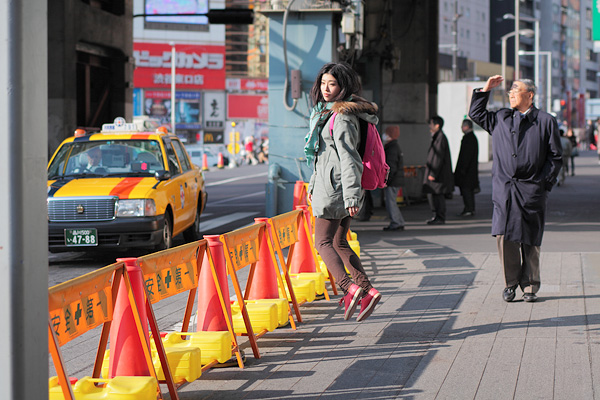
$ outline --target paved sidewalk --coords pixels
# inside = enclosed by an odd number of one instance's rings
[[[383,298],[373,315],[364,322],[344,321],[336,300],[315,302],[301,307],[304,322],[297,330],[279,329],[258,340],[262,358],[255,360],[248,348],[246,369],[214,369],[179,391],[181,399],[356,399],[600,399],[600,230],[600,219],[597,212],[600,201],[600,167],[592,153],[578,159],[578,176],[568,178],[565,184],[551,193],[551,205],[542,253],[542,288],[537,303],[522,302],[520,290],[514,303],[505,303],[501,297],[504,281],[495,247],[495,239],[490,236],[491,213],[489,165],[482,167],[482,193],[477,196],[478,217],[471,220],[450,219],[444,227],[428,227],[423,222],[430,216],[426,203],[402,208],[408,226],[404,232],[382,232],[382,227],[387,225],[384,210],[379,209],[368,223],[353,222],[353,228],[359,235],[363,263]],[[460,195],[448,202],[449,215],[462,211]]]
[[[378,209],[370,222],[354,222],[352,227],[359,235],[363,263],[373,282],[384,297],[370,318],[363,322],[345,321],[335,298],[330,301],[317,301],[300,307],[304,321],[295,331],[286,327],[267,334],[257,341],[262,357],[254,360],[250,348],[246,347],[247,362],[244,369],[232,368],[213,369],[178,391],[181,399],[467,399],[600,399],[600,219],[600,168],[595,155],[583,153],[578,159],[577,175],[551,193],[549,214],[542,252],[542,288],[537,303],[522,302],[520,290],[514,303],[505,303],[501,296],[504,284],[494,240],[490,235],[491,212],[489,164],[481,167],[482,192],[477,197],[477,215],[471,219],[449,218],[445,226],[427,226],[424,222],[430,215],[426,202],[401,208],[408,226],[404,232],[384,232],[381,228],[387,225],[384,209]],[[92,337],[75,341],[64,353],[68,371],[75,376],[90,375],[97,338]],[[176,325],[183,315],[185,296],[177,296],[154,304],[159,326],[165,330]],[[448,202],[448,213],[452,216],[462,210],[460,195]]]

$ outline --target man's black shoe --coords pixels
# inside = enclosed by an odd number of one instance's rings
[[[457,214],[457,216],[462,217],[467,217],[474,216],[475,213],[470,211],[464,211],[459,214]]]
[[[532,293],[524,293],[523,298],[524,301],[527,302],[534,302],[538,299],[537,298],[536,294]]]
[[[504,301],[508,302],[512,302],[514,299],[516,294],[515,293],[516,287],[518,286],[513,286],[509,287],[506,287],[503,292],[503,297]]]
[[[402,231],[404,230],[404,226],[402,226],[392,227],[388,226],[383,228],[384,231]]]
[[[441,219],[435,218],[432,219],[427,221],[427,224],[430,225],[441,225],[445,224],[445,221]]]

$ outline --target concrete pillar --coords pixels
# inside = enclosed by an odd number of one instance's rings
[[[48,397],[48,286],[46,180],[48,119],[47,114],[47,0],[14,0],[0,2],[0,105],[0,220],[2,224],[0,231],[0,315],[2,319],[0,341],[0,392],[5,399],[42,399]]]

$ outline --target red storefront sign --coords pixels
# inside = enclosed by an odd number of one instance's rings
[[[234,119],[253,119],[268,120],[268,95],[253,95],[231,94],[227,94],[227,119],[231,120]]]
[[[226,80],[226,86],[228,91],[268,91],[268,79],[254,79],[234,78],[230,78]]]
[[[177,89],[202,89],[225,90],[225,46],[206,46],[183,44],[175,44],[176,54],[175,64],[176,68],[175,80]],[[171,48],[170,44],[135,42],[134,47],[134,55],[136,67],[134,71],[134,87],[139,88],[171,88]]]

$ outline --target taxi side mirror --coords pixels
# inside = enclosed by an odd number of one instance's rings
[[[155,172],[155,179],[159,181],[162,181],[167,180],[171,178],[171,174],[169,171],[165,170],[163,170]]]

